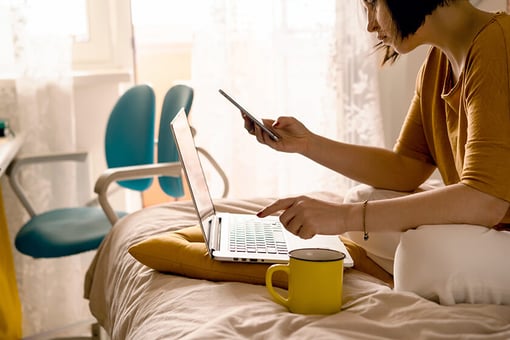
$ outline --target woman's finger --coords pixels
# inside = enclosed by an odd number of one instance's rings
[[[275,201],[261,210],[257,213],[257,216],[262,218],[273,214],[279,211],[284,210],[291,206],[294,200],[294,198],[283,198],[285,199],[280,199]]]

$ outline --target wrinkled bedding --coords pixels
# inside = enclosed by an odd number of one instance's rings
[[[382,281],[354,269],[347,269],[344,276],[343,310],[337,314],[324,316],[292,314],[272,300],[264,286],[233,282],[212,282],[156,272],[136,261],[127,251],[130,246],[152,235],[197,224],[194,208],[189,200],[147,208],[127,216],[117,223],[101,245],[87,274],[85,286],[85,296],[89,301],[91,312],[113,339],[319,339],[510,339],[510,306],[494,305],[467,305],[442,306],[411,293],[395,292]],[[272,201],[268,199],[239,200],[223,199],[215,202],[218,211],[253,212]]]

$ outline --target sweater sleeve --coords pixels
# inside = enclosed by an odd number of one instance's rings
[[[422,82],[427,61],[425,61],[420,70],[417,76],[414,94],[403,125],[401,129],[400,134],[394,147],[394,151],[399,154],[428,163],[435,165],[435,161],[432,156],[428,145],[422,119],[422,107],[421,103],[422,89]]]
[[[504,22],[493,25],[477,37],[466,60],[465,71],[465,92],[463,96],[467,119],[467,138],[465,149],[464,164],[461,175],[461,181],[467,185],[505,200],[510,201],[510,76],[510,19],[506,18]]]

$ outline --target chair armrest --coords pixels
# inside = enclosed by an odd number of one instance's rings
[[[12,165],[17,164],[17,166],[22,166],[26,164],[41,163],[57,162],[66,161],[73,161],[82,162],[86,161],[88,155],[88,151],[73,151],[71,152],[58,152],[41,154],[27,155],[20,156],[15,158]],[[11,169],[10,171],[11,173],[15,170]]]
[[[98,200],[103,210],[112,224],[112,226],[119,219],[108,200],[108,189],[111,183],[115,181],[139,178],[143,178],[162,175],[166,176],[177,177],[181,176],[181,164],[178,162],[172,162],[170,163],[162,163],[132,166],[112,168],[105,170],[99,177],[96,182],[94,190],[98,195]]]
[[[15,158],[6,171],[7,176],[9,177],[9,181],[14,192],[31,217],[35,217],[36,213],[24,192],[22,186],[19,181],[19,174],[22,167],[28,165],[32,164],[56,162],[72,161],[77,162],[85,162],[89,152],[81,151],[76,151],[74,152],[64,152],[40,154],[35,155],[23,156]]]

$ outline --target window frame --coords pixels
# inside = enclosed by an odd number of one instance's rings
[[[73,45],[72,58],[73,71],[75,75],[82,78],[87,75],[110,74],[123,74],[133,77],[134,71],[134,52],[130,0],[86,0],[89,31],[89,39],[85,41],[75,41]],[[2,57],[0,61],[0,80],[7,80],[12,81],[17,78],[20,71],[16,63],[14,45],[9,49],[8,43],[2,50]],[[9,3],[5,3],[0,0],[0,15],[3,19],[0,23],[0,37],[6,41],[13,36],[11,19],[8,14],[10,9]]]
[[[133,67],[133,40],[131,18],[131,8],[129,0],[86,0],[89,30],[89,40],[84,42],[78,41],[73,44],[73,70],[78,71],[122,70],[132,73]]]

